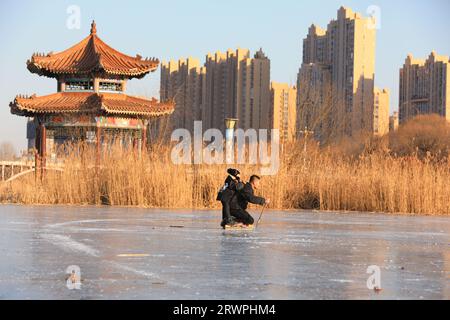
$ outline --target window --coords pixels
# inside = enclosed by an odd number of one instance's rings
[[[123,91],[122,88],[122,83],[118,82],[105,82],[103,81],[99,83],[99,91]]]
[[[74,80],[70,80],[66,81],[65,91],[89,91],[94,89],[93,86],[93,81],[89,79],[72,79]]]

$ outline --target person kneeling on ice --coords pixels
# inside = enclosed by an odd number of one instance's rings
[[[238,190],[237,196],[232,199],[231,204],[231,216],[235,218],[236,221],[245,225],[253,225],[254,221],[253,217],[246,211],[249,203],[260,205],[265,205],[270,203],[270,199],[266,199],[262,197],[255,196],[253,191],[259,189],[260,182],[261,178],[256,175],[252,175],[248,183],[246,183],[242,189]]]
[[[240,180],[240,174],[239,170],[231,168],[227,170],[228,175],[225,181],[223,186],[218,193],[217,200],[221,201],[222,205],[222,218],[221,227],[225,228],[225,225],[234,226],[236,222],[230,211],[230,204],[233,199],[236,198],[236,192],[240,190],[244,187],[243,183]]]

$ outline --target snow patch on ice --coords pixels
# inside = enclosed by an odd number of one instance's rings
[[[67,229],[65,229],[71,232],[130,232],[128,233],[134,232],[135,234],[135,231],[131,231],[126,229],[108,228],[92,228],[76,227],[72,227]]]
[[[75,224],[91,223],[104,222],[108,222],[121,221],[121,219],[91,219],[87,220],[83,220],[69,221],[61,223],[49,224],[45,227],[54,228],[70,225]]]
[[[354,281],[355,280],[341,279],[331,279],[329,280],[333,282],[346,283],[353,283]]]

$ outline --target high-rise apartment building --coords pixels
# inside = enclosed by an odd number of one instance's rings
[[[302,128],[307,127],[320,133],[314,133],[323,140],[326,136],[344,134],[354,134],[362,130],[371,130],[373,120],[374,96],[375,44],[376,32],[374,19],[364,17],[348,8],[341,7],[338,11],[337,19],[330,22],[325,30],[313,25],[309,29],[308,35],[303,41],[303,57],[298,82],[299,93],[298,108],[298,126]],[[334,132],[324,132],[328,130]]]
[[[226,53],[217,52],[213,55],[209,53],[206,57],[205,68],[206,68],[205,87],[205,107],[202,115],[203,125],[203,129],[214,128],[224,131],[224,118],[238,118],[246,97],[249,95],[245,93],[249,90],[248,81],[243,76],[246,62],[250,55],[249,50],[245,49],[238,49],[234,51],[229,49]]]
[[[262,128],[269,128],[268,116],[270,105],[270,61],[260,49],[251,59],[249,50],[245,49],[238,49],[235,51],[229,50],[225,53],[217,52],[213,55],[209,54],[206,57],[205,67],[206,69],[206,88],[205,107],[203,115],[203,128],[213,128],[224,129],[224,119],[229,117],[239,119],[237,127],[244,129],[253,128],[257,129]]]
[[[450,121],[450,63],[449,56],[439,56],[433,51],[427,59],[415,59],[412,55],[408,55],[403,66],[400,70],[399,101],[399,120],[400,124],[404,123],[413,117],[422,114],[428,114],[433,113],[441,115]]]
[[[271,82],[271,106],[269,114],[269,128],[278,129],[280,132],[280,141],[285,142],[294,140],[296,133],[296,104],[297,90],[296,88],[285,83],[281,83]]]
[[[180,128],[185,128],[191,131],[193,130],[193,124],[195,120],[201,120],[204,95],[205,87],[204,89],[205,68],[200,66],[199,61],[190,57],[187,59],[181,59],[177,62],[171,61],[167,63],[163,62],[161,66],[160,95],[161,102],[174,99],[176,105],[174,113],[170,117],[170,121],[171,129]]]
[[[225,53],[218,52],[206,55],[206,60],[203,67],[199,66],[198,60],[193,59],[181,60],[177,63],[173,62],[161,65],[161,100],[175,99],[176,105],[173,117],[173,127],[180,127],[192,130],[194,120],[202,120],[203,131],[213,127],[225,131],[224,118],[239,118],[237,127],[243,129],[256,128],[270,128],[269,118],[270,106],[270,61],[260,49],[252,58],[248,49],[239,49],[229,50]]]
[[[372,129],[374,134],[379,136],[383,136],[389,132],[389,120],[390,98],[390,94],[388,89],[380,89],[375,87],[374,92],[374,108]]]
[[[251,67],[249,75],[250,79],[250,104],[244,107],[244,114],[249,115],[249,121],[247,121],[247,117],[243,116],[244,123],[241,127],[244,129],[252,128],[259,129],[271,129],[271,124],[269,121],[269,113],[271,108],[270,81],[270,60],[265,55],[261,48],[254,56],[250,64]]]

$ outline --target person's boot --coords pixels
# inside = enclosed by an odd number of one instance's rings
[[[237,225],[235,224],[237,223],[234,218],[234,217],[231,216],[230,218],[222,220],[221,225],[222,228],[225,228],[226,225],[231,226]]]

